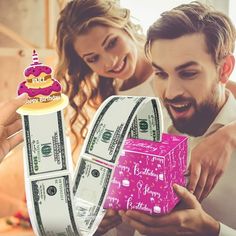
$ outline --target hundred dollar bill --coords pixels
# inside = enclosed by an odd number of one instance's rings
[[[98,110],[96,114],[99,114],[95,117],[95,121],[90,129],[90,133],[88,133],[88,137],[89,137],[86,141],[84,153],[91,155],[110,162],[115,163],[117,157],[122,144],[129,131],[133,118],[137,110],[145,100],[145,97],[131,97],[113,96],[107,100],[107,103]]]
[[[160,114],[161,113],[160,109],[161,105],[157,99],[150,99],[146,104],[141,107],[134,119],[131,126],[128,137],[129,136],[131,138],[142,139],[156,141],[160,141],[163,128],[162,125],[163,124],[162,117]]]
[[[71,192],[71,184],[70,177],[67,175],[63,176],[57,177],[51,177],[43,179],[31,180],[29,181],[30,185],[32,202],[33,206],[34,214],[36,220],[32,219],[32,213],[31,216],[31,220],[33,220],[38,232],[40,236],[58,235],[69,236],[76,236],[80,235],[78,229],[77,223],[73,211],[73,204]]]
[[[32,116],[24,115],[23,119],[24,129],[24,135],[26,147],[27,155],[27,167],[29,175],[31,176],[44,173],[47,173],[60,170],[66,170],[68,163],[66,157],[68,155],[67,148],[64,131],[64,124],[63,122],[62,111],[57,112],[45,115]]]
[[[82,158],[80,164],[79,170],[75,179],[75,183],[73,189],[74,196],[75,200],[75,204],[76,216],[77,216],[80,228],[82,230],[88,231],[92,229],[95,220],[98,214],[101,209],[102,204],[104,201],[107,191],[108,185],[111,179],[112,169],[110,168],[86,159]]]

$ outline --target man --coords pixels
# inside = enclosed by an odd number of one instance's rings
[[[190,136],[190,150],[204,137],[236,119],[236,102],[231,93],[224,88],[234,67],[235,60],[232,55],[236,36],[235,29],[231,22],[226,16],[194,1],[193,3],[182,5],[162,14],[161,18],[150,27],[147,38],[146,51],[152,62],[155,76],[153,83],[158,94],[172,119],[173,126],[168,129],[172,133],[182,133]],[[200,205],[195,196],[182,187],[175,185],[174,189],[185,204],[184,208],[176,210],[165,216],[158,217],[132,211],[120,212],[123,220],[143,234],[148,235],[210,235],[216,236],[221,235],[236,235],[236,206],[235,202],[236,194],[236,187],[232,182],[236,175],[236,154],[234,152],[227,169],[208,197]]]

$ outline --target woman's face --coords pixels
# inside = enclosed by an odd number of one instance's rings
[[[137,62],[137,47],[135,43],[124,30],[116,28],[98,25],[91,28],[87,33],[77,36],[74,42],[74,48],[77,53],[85,62],[92,70],[101,76],[120,79],[123,80],[129,79],[134,73],[136,68]]]

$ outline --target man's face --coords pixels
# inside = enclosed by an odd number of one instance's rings
[[[151,55],[155,77],[153,81],[153,85],[158,95],[162,100],[171,118],[176,129],[182,133],[185,133],[192,136],[202,136],[215,118],[220,108],[223,104],[223,97],[220,83],[219,70],[208,53],[203,34],[199,33],[184,36],[174,39],[169,40],[165,39],[161,40],[159,39],[153,42],[151,48]]]

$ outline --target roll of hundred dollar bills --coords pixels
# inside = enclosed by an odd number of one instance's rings
[[[27,205],[32,226],[35,234],[41,236],[56,235],[75,236],[80,235],[79,231],[78,220],[76,220],[74,203],[72,189],[72,182],[71,178],[72,170],[70,162],[71,160],[71,154],[69,148],[68,140],[65,135],[65,131],[63,113],[63,109],[68,105],[68,98],[61,93],[61,86],[58,81],[52,78],[51,73],[51,68],[39,62],[37,54],[34,50],[31,65],[25,69],[24,74],[26,79],[19,85],[18,94],[27,93],[29,96],[28,102],[17,111],[22,115],[24,138],[24,168]]]

